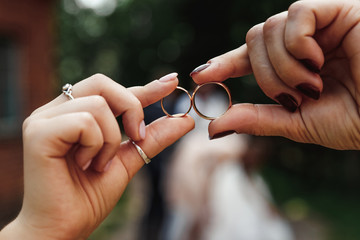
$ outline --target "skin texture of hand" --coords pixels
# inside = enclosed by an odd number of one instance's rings
[[[211,122],[209,126],[209,134],[211,139],[233,132],[267,136],[282,136],[300,142],[317,144],[336,149],[360,149],[360,120],[359,116],[360,100],[360,2],[355,0],[305,0],[293,3],[287,11],[271,17],[264,23],[258,25],[249,30],[246,39],[246,44],[239,48],[212,59],[208,63],[194,70],[191,75],[197,84],[212,81],[220,81],[253,73],[258,84],[267,96],[282,105],[237,104],[233,106],[224,116]]]
[[[97,74],[74,85],[73,92],[74,100],[69,100],[64,94],[46,105],[38,109],[24,122],[23,129],[24,151],[24,169],[25,187],[23,207],[18,217],[0,233],[1,239],[86,239],[111,211],[119,199],[130,180],[139,169],[143,166],[144,162],[130,141],[121,141],[121,133],[115,117],[121,115],[126,134],[138,144],[150,158],[154,156],[183,136],[194,127],[194,121],[190,117],[178,118],[162,117],[145,127],[143,123],[143,108],[161,99],[173,91],[179,83],[175,74],[171,74],[150,83],[142,87],[125,88],[102,75]]]

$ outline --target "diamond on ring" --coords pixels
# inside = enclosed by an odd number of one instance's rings
[[[141,157],[146,164],[149,164],[151,161],[150,157],[149,159],[148,157],[145,153],[134,141],[130,140],[130,141],[135,147]]]
[[[66,84],[62,87],[62,91],[70,100],[74,100],[74,97],[72,95],[72,85],[68,83]]]

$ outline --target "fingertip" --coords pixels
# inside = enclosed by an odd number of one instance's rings
[[[144,120],[143,119],[140,123],[139,128],[139,135],[142,140],[145,139],[146,135],[146,128]]]
[[[194,82],[198,84],[202,84],[208,82],[221,82],[225,80],[229,77],[227,73],[226,74],[227,69],[226,62],[222,61],[223,60],[218,60],[219,56],[210,60],[205,64],[203,64],[195,68],[190,74]]]
[[[178,73],[174,72],[175,73],[171,73],[166,75],[162,77],[158,80],[159,82],[164,83],[173,81],[177,79]]]
[[[181,130],[186,132],[186,133],[194,129],[195,127],[195,121],[190,115],[186,114],[185,117],[182,113],[181,116],[179,113],[179,116],[173,115],[172,117],[164,116],[158,119],[157,121],[167,121],[163,123],[167,125],[179,126]]]
[[[220,138],[236,133],[236,131],[232,130],[228,130],[228,131],[216,133],[215,135],[211,136],[209,136],[209,140],[212,140]]]
[[[103,171],[106,172],[109,170],[112,163],[112,160],[110,160],[110,162],[109,160],[105,166]]]
[[[89,148],[81,147],[77,150],[77,151],[75,155],[75,160],[77,165],[84,171],[85,171],[88,169],[92,162],[94,155],[94,153],[91,153],[91,152]]]
[[[143,123],[144,119],[144,113],[142,107],[138,106],[140,107],[135,107],[126,112],[122,115],[122,121],[124,128],[125,133],[127,136],[135,141],[139,141],[143,139],[146,134],[145,126],[144,128],[145,123]]]
[[[197,67],[190,73],[190,77],[192,77],[196,74],[204,70],[210,66],[210,62],[209,62],[205,64],[203,64]]]
[[[87,162],[82,166],[80,166],[83,171],[86,171],[89,167],[92,161],[92,159],[89,159],[91,160],[87,160],[89,161]]]
[[[190,131],[195,128],[195,121],[191,116],[187,114],[188,115],[183,116],[179,118],[175,118],[173,119],[178,119],[182,121],[186,122],[186,129],[188,129]]]
[[[114,158],[120,146],[121,142],[121,133],[116,130],[116,134],[115,134],[110,138],[106,139],[101,149],[94,158],[91,165],[96,171],[100,172],[104,172],[108,166],[110,161]]]
[[[229,78],[240,77],[251,73],[252,70],[246,44],[245,44],[240,47],[219,56],[215,57],[211,59],[205,64],[201,65],[193,70],[190,75],[197,84],[208,82],[221,82]]]
[[[303,94],[306,96],[315,100],[318,100],[320,98],[321,92],[318,87],[315,87],[314,85],[307,83],[302,83],[298,85],[297,84],[296,89],[297,89]]]
[[[152,126],[149,126],[149,134],[148,135],[154,136],[154,130],[156,133],[161,131],[162,133],[162,138],[168,139],[178,139],[189,132],[195,128],[195,121],[191,116],[187,114],[187,115],[179,117],[172,117],[164,116],[160,118],[153,122]],[[159,139],[156,141],[164,141],[163,139]],[[157,133],[156,136],[157,135],[160,137]],[[176,140],[172,140],[170,141],[174,141]]]
[[[110,146],[110,144],[105,145],[103,148],[92,162],[92,165],[94,169],[98,172],[102,172],[106,171],[109,167],[110,163],[115,156],[117,151],[120,146],[120,142],[119,145],[114,148],[114,146]]]
[[[179,81],[179,80],[177,76],[177,73],[172,73],[165,76],[163,77],[158,80],[156,80],[152,81],[144,86],[131,87],[127,89],[130,90],[139,101],[140,102],[142,107],[144,108],[158,101],[162,98],[168,95],[175,90],[178,85]],[[162,80],[160,79],[165,78]]]
[[[190,115],[186,115],[185,118],[189,125],[189,131],[193,130],[195,127],[195,121]]]

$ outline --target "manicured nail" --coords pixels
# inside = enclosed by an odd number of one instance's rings
[[[194,69],[190,74],[191,78],[195,73],[198,73],[202,71],[210,66],[210,63],[206,63],[206,64],[201,65]]]
[[[146,135],[146,128],[144,120],[140,123],[139,128],[139,134],[141,139],[145,139]]]
[[[218,133],[211,137],[209,135],[209,139],[212,140],[224,137],[230,135],[234,133],[236,133],[236,131],[232,130],[228,131]]]
[[[170,115],[175,118],[181,118],[186,116],[188,114],[180,113],[177,113]]]
[[[310,84],[305,83],[303,84],[299,84],[296,88],[305,95],[313,99],[318,100],[320,97],[320,91],[315,87]]]
[[[86,171],[89,167],[92,161],[92,159],[90,159],[82,168],[83,171]]]
[[[173,80],[176,79],[177,75],[178,77],[178,73],[171,73],[169,74],[164,76],[159,79],[158,81],[163,82],[168,82]]]
[[[281,105],[289,111],[291,112],[295,112],[298,107],[298,104],[295,98],[289,94],[283,93],[274,98],[281,104]]]
[[[302,64],[309,70],[315,73],[319,74],[321,70],[320,67],[319,67],[312,61],[308,59],[303,59],[305,60],[301,60]]]
[[[110,160],[106,165],[104,169],[105,172],[109,170],[110,166],[111,166],[112,160]]]

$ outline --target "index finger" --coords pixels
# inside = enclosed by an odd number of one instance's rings
[[[139,140],[143,137],[140,136],[139,129],[144,117],[142,108],[149,104],[157,101],[168,94],[176,88],[178,82],[176,72],[154,81],[146,86],[127,89],[109,78],[101,74],[94,75],[74,85],[73,90],[73,94],[74,98],[77,98],[94,95],[99,95],[104,98],[115,116],[122,115],[123,123],[128,136],[135,140]],[[34,114],[56,106],[68,101],[67,97],[62,94],[52,101],[36,110],[33,114]]]
[[[199,66],[192,71],[190,75],[197,84],[200,84],[208,82],[221,82],[229,78],[233,78],[243,76],[252,73],[251,63],[249,58],[246,43],[240,47],[224,54],[216,57],[209,60],[207,64]]]
[[[177,73],[172,73],[163,77],[158,80],[153,81],[149,83],[144,86],[137,86],[128,88],[138,99],[140,102],[143,108],[144,108],[160,100],[174,91],[174,90],[178,84]]]

